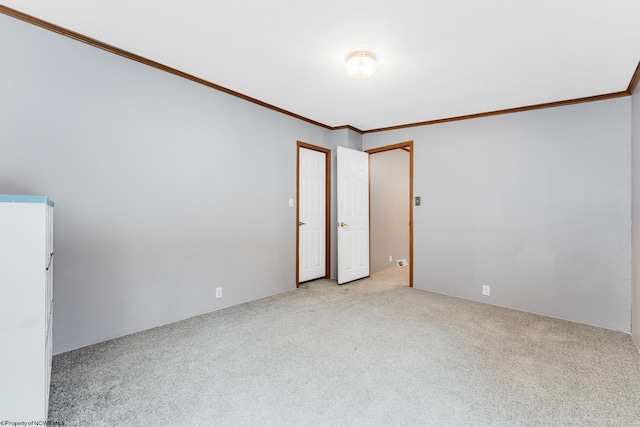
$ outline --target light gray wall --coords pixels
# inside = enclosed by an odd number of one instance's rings
[[[288,208],[288,199],[295,196],[295,147],[298,140],[333,149],[339,145],[366,149],[412,139],[416,142],[416,195],[423,195],[423,208],[416,208],[416,286],[479,300],[480,284],[492,284],[491,302],[620,330],[629,330],[630,259],[630,98],[363,136],[349,130],[331,132],[4,16],[0,14],[0,193],[46,194],[56,201],[54,348],[57,353],[293,288],[295,280],[295,208]],[[224,298],[214,299],[216,286],[224,286]],[[333,250],[335,243],[335,208],[332,217]],[[332,271],[335,278],[335,253],[332,249]],[[335,174],[335,151],[331,163]]]
[[[414,207],[414,287],[627,332],[630,330],[631,258],[631,185],[630,97],[618,99],[364,135],[364,148],[368,149],[414,139],[414,196],[422,196],[422,207]],[[482,297],[482,285],[491,285],[491,297]]]
[[[331,132],[331,138],[333,148],[340,146],[360,151],[362,151],[363,147],[363,135],[349,129],[339,129]]]
[[[409,171],[410,153],[401,149],[396,149],[372,154],[369,159],[370,173],[370,262],[371,274],[394,266],[397,259],[403,258],[409,260]],[[389,256],[392,256],[393,262],[389,262]]]
[[[632,259],[633,273],[632,304],[632,334],[636,344],[640,351],[640,85],[636,87],[632,99],[632,150],[633,154],[632,161],[633,181],[632,185],[633,189],[633,239],[633,255]]]
[[[55,271],[54,352],[60,352],[295,288],[295,209],[288,206],[288,199],[295,197],[296,140],[332,148],[335,144],[329,131],[7,17],[0,14],[0,193],[43,194],[55,200]],[[223,299],[214,299],[216,286],[223,286]]]

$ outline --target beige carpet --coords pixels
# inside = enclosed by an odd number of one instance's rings
[[[401,267],[393,267],[380,271],[371,274],[370,278],[378,281],[382,281],[386,282],[399,284],[403,284],[408,286],[410,281],[410,269],[408,265]]]
[[[53,366],[49,420],[69,426],[505,426],[640,426],[640,356],[629,336],[625,334],[437,294],[379,280],[365,279],[340,286],[326,279],[308,283],[292,291],[55,356]]]

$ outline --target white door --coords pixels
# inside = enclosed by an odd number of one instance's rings
[[[326,269],[326,155],[322,152],[300,147],[299,152],[299,191],[298,212],[299,224],[299,282],[325,277]]]
[[[369,224],[368,153],[337,146],[337,185],[338,257],[338,285],[369,276]]]

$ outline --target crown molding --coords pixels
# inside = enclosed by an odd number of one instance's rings
[[[607,94],[586,97],[494,111],[413,123],[367,130],[362,130],[350,125],[345,125],[334,127],[313,120],[224,87],[179,70],[89,37],[5,6],[0,4],[0,13],[53,32],[120,56],[166,72],[238,98],[289,116],[329,130],[337,130],[348,129],[360,134],[364,134],[388,131],[479,118],[569,105],[610,99],[632,95],[640,81],[640,61],[626,90]]]
[[[633,95],[634,92],[637,86],[640,81],[640,62],[639,62],[628,86],[627,91],[629,95]]]
[[[339,130],[346,129],[351,130],[360,134],[364,134],[365,132],[353,126],[349,125],[344,125],[340,126],[331,128],[331,130]]]
[[[323,128],[331,130],[332,127],[283,109],[216,84],[179,70],[130,52],[78,33],[29,15],[2,5],[0,5],[0,12],[6,15],[48,30],[106,51],[120,56],[152,67],[208,87],[215,90],[220,91],[241,99],[275,111]]]
[[[514,108],[505,109],[482,113],[473,114],[414,123],[375,129],[365,131],[364,134],[395,130],[450,122],[466,120],[485,117],[542,109],[603,100],[628,96],[631,95],[626,91],[621,91],[607,94],[573,99],[546,103]]]

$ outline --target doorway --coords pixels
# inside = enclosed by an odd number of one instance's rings
[[[297,204],[296,215],[296,288],[301,282],[330,277],[330,184],[331,150],[298,141],[297,148],[296,197]]]
[[[371,276],[379,275],[389,280],[407,284],[413,287],[413,140],[383,147],[367,150],[370,155],[370,170],[371,262]]]

